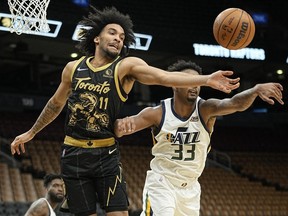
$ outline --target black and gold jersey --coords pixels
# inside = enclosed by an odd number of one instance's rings
[[[117,70],[118,64],[122,59],[119,57],[113,61],[113,62],[98,68],[93,67],[90,63],[90,60],[94,57],[88,57],[82,56],[78,61],[74,67],[71,79],[72,81],[72,92],[68,100],[68,110],[66,120],[65,129],[66,135],[78,139],[100,139],[113,137],[113,126],[114,122],[118,116],[122,106],[127,99],[127,95],[122,88],[119,82]]]

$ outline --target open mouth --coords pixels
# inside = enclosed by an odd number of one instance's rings
[[[110,47],[117,50],[118,52],[118,45],[114,44],[109,44],[109,48]]]

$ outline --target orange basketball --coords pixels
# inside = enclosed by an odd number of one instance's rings
[[[255,25],[253,20],[251,16],[245,11],[241,9],[237,8],[228,8],[220,13],[216,18],[213,25],[213,33],[216,40],[221,46],[231,50],[235,50],[247,47],[253,39],[255,34]]]

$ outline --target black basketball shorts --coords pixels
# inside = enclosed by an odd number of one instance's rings
[[[76,215],[87,215],[96,213],[96,202],[100,203],[100,205],[106,212],[117,211],[124,211],[128,210],[128,201],[126,189],[126,183],[122,175],[122,169],[119,160],[120,155],[118,143],[109,147],[89,148],[81,148],[63,144],[62,149],[61,168],[66,188],[68,199],[68,204],[70,212]]]

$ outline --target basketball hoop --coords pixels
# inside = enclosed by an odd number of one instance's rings
[[[50,0],[8,0],[8,3],[9,7],[12,17],[11,23],[10,30],[13,34],[13,31],[19,35],[23,33],[27,33],[27,34],[35,32],[44,32],[46,33],[50,31],[49,25],[48,25],[46,17],[46,13]]]

